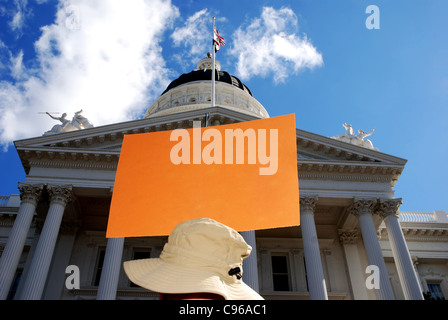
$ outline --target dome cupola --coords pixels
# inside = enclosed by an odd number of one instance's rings
[[[198,62],[196,69],[188,73],[183,74],[178,78],[170,83],[158,99],[153,102],[146,112],[144,118],[146,118],[192,110],[211,108],[212,59],[208,53],[208,56]],[[215,60],[215,106],[226,108],[245,113],[261,118],[268,118],[269,116],[265,109],[252,95],[251,91],[236,77],[231,75],[227,72],[221,70],[221,66],[219,61]]]

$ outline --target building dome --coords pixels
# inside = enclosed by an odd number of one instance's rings
[[[211,100],[212,58],[209,56],[199,61],[196,69],[188,73],[183,74],[178,78],[170,83],[162,94],[148,109],[145,114],[144,118],[146,118],[192,110],[203,109],[211,107]],[[231,75],[227,72],[221,71],[221,67],[219,62],[215,60],[215,106],[221,107],[245,113],[261,118],[268,118],[269,115],[265,109],[252,95],[250,89],[246,86],[236,77]]]

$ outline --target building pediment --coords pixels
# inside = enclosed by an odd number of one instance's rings
[[[299,178],[315,178],[324,176],[330,179],[351,179],[355,180],[361,176],[369,176],[372,181],[376,179],[383,180],[390,180],[393,186],[401,174],[407,161],[404,159],[380,152],[377,150],[366,148],[301,130],[296,129],[297,139],[298,161]]]
[[[34,165],[42,166],[51,164],[73,168],[94,167],[113,169],[117,166],[123,139],[126,134],[133,134],[172,130],[179,128],[191,128],[194,121],[201,121],[204,127],[207,113],[209,126],[228,124],[259,119],[253,116],[218,107],[201,110],[195,110],[158,117],[154,117],[79,130],[15,141],[15,145],[26,172]],[[400,174],[404,167],[406,160],[376,151],[298,129],[296,129],[298,171],[303,174],[318,173],[329,173],[340,174],[345,173],[393,175],[395,180]]]

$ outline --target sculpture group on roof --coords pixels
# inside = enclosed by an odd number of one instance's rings
[[[67,113],[63,113],[61,117],[54,117],[48,112],[45,113],[55,120],[60,120],[61,124],[54,125],[51,130],[45,132],[43,135],[48,135],[78,130],[92,128],[93,124],[85,117],[81,114],[83,110],[82,109],[74,113],[72,120],[67,120]]]
[[[372,131],[368,133],[361,129],[358,129],[358,134],[355,135],[351,124],[343,123],[344,128],[346,129],[346,133],[342,135],[334,136],[331,138],[341,141],[349,143],[370,149],[374,150],[378,150],[378,148],[374,147],[371,141],[365,138],[373,134],[373,133],[375,129],[372,129]]]

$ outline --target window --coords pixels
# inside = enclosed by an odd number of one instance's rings
[[[286,255],[273,255],[271,258],[272,267],[272,271],[273,287],[274,291],[290,291],[289,270],[288,264],[288,260]]]
[[[98,255],[96,267],[95,277],[94,280],[94,286],[99,286],[101,275],[103,265],[104,261],[105,253],[105,249],[100,249]]]
[[[141,259],[145,259],[150,258],[150,250],[148,249],[137,249],[136,251],[135,249],[133,256],[133,260]],[[130,282],[130,287],[140,287],[132,282]]]
[[[148,250],[144,250],[146,251],[134,251],[133,260],[141,259],[145,259],[150,258],[150,251]]]
[[[443,300],[445,299],[442,291],[441,288],[440,284],[433,283],[429,283],[427,284],[430,296],[430,299],[439,300]]]

